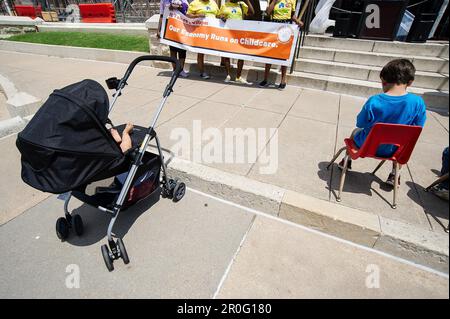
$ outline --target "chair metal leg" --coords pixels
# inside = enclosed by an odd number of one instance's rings
[[[342,147],[334,156],[330,162],[329,163],[326,169],[327,169],[328,171],[331,166],[336,160],[339,156],[346,148],[347,147]]]
[[[345,180],[347,169],[348,168],[349,156],[347,153],[344,159],[344,166],[341,175],[339,187],[337,199],[336,198],[337,202],[340,202],[341,200],[341,195],[343,188]]]
[[[377,166],[373,172],[372,171],[372,175],[376,175],[375,174],[382,166],[386,161],[387,160],[382,160]]]
[[[393,203],[392,208],[395,209],[397,208],[397,195],[399,184],[398,186],[399,172],[399,166],[398,162],[395,162],[395,177],[394,184],[393,199]]]

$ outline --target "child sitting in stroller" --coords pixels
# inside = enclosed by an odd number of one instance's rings
[[[124,153],[131,148],[132,148],[132,140],[130,136],[132,132],[133,128],[133,124],[131,123],[127,123],[126,126],[123,131],[122,136],[120,136],[119,132],[113,127],[109,130],[116,143],[118,143],[122,151],[122,153]]]

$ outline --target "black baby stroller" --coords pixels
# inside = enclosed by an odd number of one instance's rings
[[[111,105],[106,92],[100,84],[92,80],[85,80],[54,91],[21,133],[18,134],[16,145],[21,153],[22,171],[22,179],[34,188],[47,192],[63,195],[65,216],[58,219],[56,223],[57,236],[62,240],[67,238],[72,227],[77,235],[83,234],[83,223],[81,217],[68,211],[68,204],[72,196],[113,216],[107,230],[108,244],[101,247],[103,257],[109,272],[114,269],[113,263],[115,259],[122,258],[125,264],[130,262],[122,239],[115,236],[112,231],[119,212],[141,200],[157,193],[164,197],[179,201],[185,194],[185,184],[167,177],[163,154],[154,127],[179,75],[181,68],[177,60],[162,56],[143,56],[136,59],[131,63],[122,79],[111,78],[106,81],[109,89],[115,89]],[[137,63],[151,60],[163,61],[175,64],[175,70],[163,94],[162,100],[155,112],[154,117],[149,128],[135,126],[131,135],[133,148],[123,153],[106,127],[107,123],[112,124],[108,116],[125,86],[130,75]],[[111,184],[95,188],[91,195],[87,190],[94,182],[109,180],[114,180]],[[158,155],[147,151],[148,145],[154,138]],[[125,125],[121,125],[116,128],[121,135]],[[162,178],[159,177],[162,168]]]

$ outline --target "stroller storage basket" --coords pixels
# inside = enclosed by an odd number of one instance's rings
[[[160,178],[161,162],[158,155],[150,152],[145,152],[142,161],[133,180],[132,185],[129,190],[125,201],[122,210],[126,209],[135,203],[147,197],[156,191],[160,189]],[[103,207],[111,210],[123,186],[123,179],[126,178],[127,172],[125,172],[115,177],[110,185],[106,187],[96,187],[94,183],[90,185],[84,185],[72,191],[72,195],[82,201],[94,207]],[[91,186],[95,187],[95,193],[90,195],[86,191],[88,187],[91,188]]]

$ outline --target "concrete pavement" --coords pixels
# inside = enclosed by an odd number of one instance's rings
[[[352,130],[356,116],[365,100],[359,98],[290,86],[283,92],[270,88],[244,87],[231,84],[227,85],[216,79],[205,82],[194,75],[188,79],[179,79],[158,123],[158,132],[164,147],[169,148],[178,142],[169,137],[175,128],[185,128],[193,137],[193,120],[200,120],[203,128],[218,128],[222,132],[228,128],[278,128],[278,169],[275,174],[262,174],[259,169],[262,164],[260,159],[255,163],[199,163],[222,171],[304,194],[325,201],[335,203],[334,193],[336,189],[339,175],[335,168],[330,173],[324,169],[326,163]],[[388,204],[393,194],[382,183],[390,168],[386,164],[374,178],[369,173],[377,163],[370,160],[361,160],[354,163],[354,170],[348,174],[341,207],[354,208],[372,214],[380,224],[382,217],[405,223],[426,231],[443,234],[443,226],[448,225],[448,204],[423,191],[422,187],[426,186],[436,178],[435,171],[440,168],[440,158],[443,148],[448,145],[448,113],[439,113],[429,110],[426,126],[410,163],[403,171],[402,184],[399,195],[399,208],[393,211]],[[45,100],[52,90],[85,78],[95,79],[104,85],[104,79],[113,76],[121,77],[128,65],[123,64],[75,59],[66,59],[44,56],[0,51],[0,73],[10,79],[20,90]],[[148,126],[155,108],[168,81],[168,72],[147,67],[137,67],[112,115],[113,121],[117,123],[127,121],[140,125]],[[34,200],[32,196],[21,196],[22,191],[42,196],[39,192],[34,192],[20,181],[19,155],[13,145],[14,136],[4,138],[5,148],[12,151],[0,161],[7,176],[11,166],[14,171],[1,186],[0,200],[6,204],[1,216],[3,222],[15,217],[24,209],[34,206],[41,198]],[[179,157],[194,162],[192,150]],[[11,201],[13,192],[24,208],[13,210],[18,200]],[[205,147],[208,141],[202,141],[200,146]]]
[[[184,200],[175,204],[168,200],[142,202],[119,216],[115,233],[123,237],[132,263],[125,266],[121,260],[116,261],[114,273],[106,270],[100,252],[100,245],[106,241],[104,237],[109,217],[74,200],[70,208],[82,216],[86,226],[86,233],[79,238],[72,234],[66,242],[61,243],[55,236],[54,221],[63,214],[63,202],[52,196],[0,227],[0,298],[272,298],[448,298],[448,275],[409,263],[290,223],[189,189]]]

